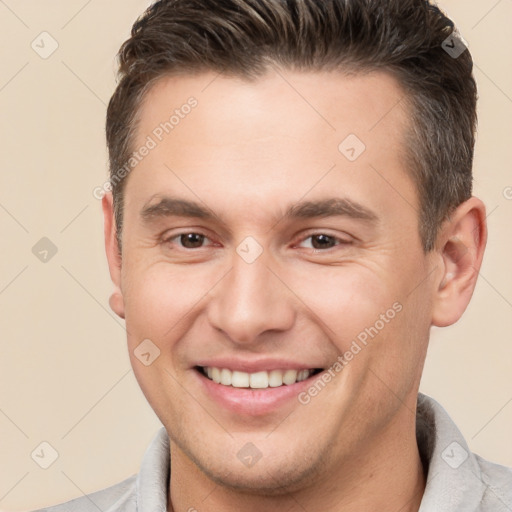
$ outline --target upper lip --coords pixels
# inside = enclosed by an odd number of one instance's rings
[[[324,368],[324,365],[316,365],[309,363],[305,363],[283,359],[268,358],[264,359],[253,360],[230,358],[218,358],[199,361],[193,366],[208,367],[216,367],[222,369],[228,369],[232,371],[239,371],[249,373],[254,373],[262,371],[283,370],[293,369],[298,370]]]

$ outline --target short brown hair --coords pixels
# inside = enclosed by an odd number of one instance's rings
[[[477,116],[476,111],[477,91],[472,72],[473,62],[468,49],[456,57],[442,46],[454,33],[454,23],[427,0],[160,0],[149,7],[133,26],[131,36],[122,46],[119,53],[119,82],[108,106],[106,129],[116,226],[120,252],[123,214],[123,194],[126,177],[120,180],[117,171],[123,167],[130,156],[140,105],[151,85],[162,76],[174,73],[211,71],[253,79],[263,75],[271,64],[294,70],[315,71],[336,69],[353,72],[379,70],[390,72],[406,92],[406,99],[411,111],[411,127],[407,136],[408,166],[418,189],[420,199],[419,230],[425,252],[433,250],[439,226],[457,206],[472,196],[472,168]]]

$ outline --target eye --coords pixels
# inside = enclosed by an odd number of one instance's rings
[[[308,236],[302,240],[302,244],[311,239],[311,242],[305,247],[315,250],[321,250],[330,249],[336,246],[341,245],[348,245],[352,242],[324,233],[316,233]]]
[[[163,241],[164,244],[174,244],[177,239],[182,248],[189,249],[195,249],[202,248],[204,240],[209,240],[206,236],[200,233],[192,232],[188,232],[175,235],[164,240]]]

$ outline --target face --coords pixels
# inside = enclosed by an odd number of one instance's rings
[[[253,82],[209,74],[162,78],[151,90],[141,108],[134,148],[151,147],[130,174],[126,184],[120,286],[132,366],[141,388],[171,437],[172,457],[189,462],[218,483],[234,488],[277,494],[353,467],[376,447],[413,431],[416,395],[426,350],[432,310],[432,262],[422,249],[418,226],[418,195],[405,167],[404,142],[408,119],[401,89],[390,75],[375,73],[351,77],[335,73],[271,72]]]

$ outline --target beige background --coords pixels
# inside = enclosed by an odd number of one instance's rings
[[[3,52],[0,73],[0,106],[1,116],[0,233],[1,238],[0,297],[2,345],[0,368],[0,510],[27,510],[63,501],[111,485],[137,472],[144,450],[160,425],[137,385],[127,355],[123,324],[108,308],[111,285],[104,254],[100,202],[93,197],[92,190],[107,178],[104,132],[105,107],[114,87],[114,57],[137,15],[150,3],[142,0],[70,0],[66,1],[0,0],[0,46]],[[439,400],[454,418],[474,451],[487,458],[512,467],[512,360],[511,356],[512,306],[512,199],[512,89],[512,0],[444,0],[441,4],[457,24],[473,53],[480,92],[480,123],[475,170],[475,193],[488,204],[490,239],[480,279],[471,305],[459,324],[442,330],[434,329],[421,390]],[[45,440],[58,450],[59,458],[46,471],[38,466],[30,455]],[[59,250],[46,264],[37,259],[31,249],[43,237],[48,237]],[[42,52],[52,48],[48,36],[37,37],[45,30],[58,42],[59,48],[45,60],[30,47],[34,39]]]

